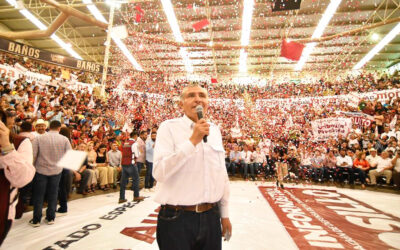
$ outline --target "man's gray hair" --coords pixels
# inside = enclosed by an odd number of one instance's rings
[[[180,101],[183,101],[185,97],[185,95],[188,89],[190,88],[197,87],[201,88],[205,90],[208,96],[208,92],[206,88],[202,87],[199,83],[193,82],[190,83],[184,87],[180,95]]]

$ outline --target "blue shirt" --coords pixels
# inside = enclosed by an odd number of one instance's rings
[[[149,140],[147,140],[146,145],[146,161],[151,162],[152,164],[153,160],[153,156],[154,150],[153,146],[155,142],[151,139]]]

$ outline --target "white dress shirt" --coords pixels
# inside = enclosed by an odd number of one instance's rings
[[[255,163],[262,163],[266,162],[266,158],[265,154],[264,154],[260,152],[254,151],[252,155],[253,158]]]
[[[155,197],[155,201],[161,204],[178,205],[195,205],[203,203],[212,203],[219,202],[221,217],[228,218],[229,186],[229,180],[225,164],[225,153],[222,142],[222,137],[219,128],[215,125],[211,123],[207,143],[201,142],[194,146],[189,139],[191,137],[194,123],[186,115],[182,117],[166,121],[160,124],[157,134],[156,143],[154,151],[154,162],[153,175],[157,182],[158,189]]]
[[[342,167],[342,164],[345,163],[346,163],[345,167],[347,168],[351,168],[353,166],[353,162],[350,156],[346,155],[343,157],[340,155],[336,157],[337,163],[336,161],[336,165],[339,167]]]
[[[243,163],[249,164],[251,163],[251,159],[252,153],[251,151],[242,151],[241,153],[243,161],[245,162]]]

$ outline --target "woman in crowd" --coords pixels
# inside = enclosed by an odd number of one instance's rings
[[[108,165],[107,147],[105,144],[101,144],[97,152],[96,165],[97,168],[99,172],[100,189],[104,191],[109,190],[109,187],[113,185],[113,173],[114,169]]]
[[[354,173],[358,173],[359,174],[359,178],[361,182],[361,186],[364,190],[366,188],[365,183],[366,185],[366,179],[367,171],[369,170],[370,166],[367,160],[366,159],[366,153],[362,152],[359,152],[356,156],[356,158],[353,163],[354,171]]]
[[[98,182],[97,181],[99,178],[99,171],[96,166],[97,153],[96,152],[93,147],[94,143],[92,141],[87,144],[87,148],[88,160],[87,170],[91,172],[91,179],[89,179],[88,188],[88,192],[90,193],[94,192]]]

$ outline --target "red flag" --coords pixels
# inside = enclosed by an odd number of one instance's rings
[[[198,31],[200,30],[209,24],[209,23],[208,19],[204,19],[200,21],[192,25],[192,27],[196,30],[194,31]]]
[[[138,5],[136,5],[135,8],[136,10],[143,14],[144,14],[144,10]]]
[[[142,20],[140,19],[144,16],[140,13],[137,13],[136,16],[136,22],[138,23]]]
[[[305,46],[302,44],[294,42],[286,42],[285,38],[282,42],[281,51],[281,56],[291,60],[298,61],[300,58],[302,54],[302,52]]]
[[[218,82],[216,78],[211,78],[211,83],[217,83]]]

